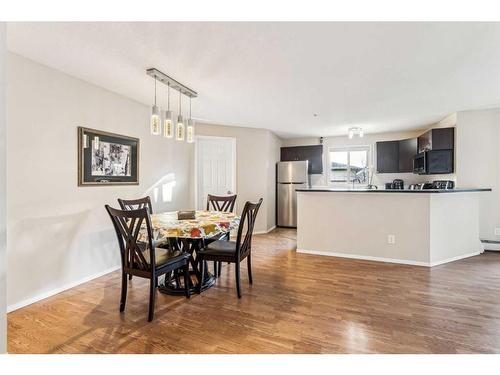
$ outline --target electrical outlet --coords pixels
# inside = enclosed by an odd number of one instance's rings
[[[500,228],[495,228],[494,232],[495,234],[495,236],[500,236]]]
[[[391,234],[390,236],[389,234],[387,238],[388,244],[395,244],[396,240],[396,239],[395,235]]]

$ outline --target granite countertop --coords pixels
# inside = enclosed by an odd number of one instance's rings
[[[452,193],[475,192],[483,192],[492,191],[492,188],[466,188],[444,189],[428,189],[420,190],[398,189],[382,189],[344,188],[312,187],[314,188],[306,188],[296,189],[297,192],[337,192],[360,193],[414,193],[418,194],[427,193]]]

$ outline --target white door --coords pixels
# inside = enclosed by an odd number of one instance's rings
[[[207,198],[207,194],[220,195],[222,196],[235,194],[236,190],[236,142],[235,138],[223,137],[196,136],[196,165],[197,209],[206,210]]]

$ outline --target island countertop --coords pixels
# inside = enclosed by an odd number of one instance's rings
[[[421,190],[399,189],[383,189],[347,188],[339,188],[317,187],[313,187],[311,188],[302,188],[296,189],[296,192],[330,192],[334,193],[338,192],[345,193],[415,193],[419,194],[426,193],[453,193],[476,192],[487,192],[493,190],[490,188],[465,188],[443,189],[425,189]]]

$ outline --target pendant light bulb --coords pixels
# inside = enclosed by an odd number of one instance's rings
[[[170,84],[168,84],[167,95],[167,110],[165,111],[164,124],[164,137],[167,138],[173,138],[174,133],[173,114],[171,110],[170,109]]]
[[[176,140],[179,141],[184,141],[185,135],[184,126],[184,122],[182,114],[182,94],[180,90],[179,92],[179,114],[177,119]]]
[[[159,110],[156,104],[156,77],[155,79],[155,97],[154,104],[152,107],[152,113],[150,121],[150,130],[152,135],[159,135],[161,131],[160,129],[161,127],[160,115]]]
[[[191,106],[191,95],[190,98],[190,105],[189,118],[187,124],[186,135],[186,139],[188,143],[193,143],[194,141],[194,120],[192,119]]]

